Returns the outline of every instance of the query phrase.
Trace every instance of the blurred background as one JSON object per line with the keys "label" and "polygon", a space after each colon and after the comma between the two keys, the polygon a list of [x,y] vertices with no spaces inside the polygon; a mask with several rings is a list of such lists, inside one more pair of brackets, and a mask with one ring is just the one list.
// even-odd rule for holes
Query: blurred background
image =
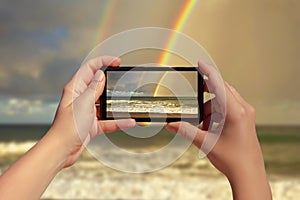
{"label": "blurred background", "polygon": [[[160,27],[172,29],[182,32],[193,38],[207,50],[219,68],[224,78],[236,88],[246,100],[257,109],[257,128],[265,159],[267,171],[273,189],[274,199],[299,199],[300,191],[300,156],[300,82],[298,76],[300,72],[300,63],[298,59],[300,50],[300,0],[233,0],[229,1],[215,0],[190,1],[184,0],[147,1],[133,0],[121,0],[83,1],[75,0],[29,1],[0,0],[0,169],[1,173],[13,162],[36,142],[47,130],[52,122],[62,89],[79,67],[82,61],[95,46],[110,36],[128,29],[146,27]],[[63,171],[53,182],[42,198],[65,199],[83,198],[100,199],[202,199],[227,199],[231,197],[230,188],[224,176],[216,171],[206,159],[198,160],[197,149],[191,147],[179,160],[165,169],[150,174],[134,175],[118,172],[98,163],[86,152],[75,166]],[[141,144],[135,148],[141,148]]]}

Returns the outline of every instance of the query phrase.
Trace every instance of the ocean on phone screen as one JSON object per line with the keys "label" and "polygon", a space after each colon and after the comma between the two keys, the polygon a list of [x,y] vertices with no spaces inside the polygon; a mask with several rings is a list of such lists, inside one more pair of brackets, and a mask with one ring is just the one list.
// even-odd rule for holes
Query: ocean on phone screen
{"label": "ocean on phone screen", "polygon": [[166,116],[166,114],[170,115],[174,117],[187,116],[197,118],[198,114],[198,101],[197,97],[189,96],[191,97],[161,96],[157,97],[151,96],[147,96],[140,92],[133,92],[111,91],[107,91],[107,101],[106,99],[107,107],[107,112],[110,117],[114,116],[117,117],[122,115],[122,113],[131,113],[132,116],[135,115],[138,117],[143,117],[143,113],[145,113],[145,116],[152,113],[152,117],[161,117]]}

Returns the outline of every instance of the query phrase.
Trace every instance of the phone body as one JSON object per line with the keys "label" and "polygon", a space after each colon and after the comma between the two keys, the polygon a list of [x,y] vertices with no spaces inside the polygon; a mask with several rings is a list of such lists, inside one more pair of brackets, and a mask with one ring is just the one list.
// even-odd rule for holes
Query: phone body
{"label": "phone body", "polygon": [[133,118],[138,122],[163,122],[186,121],[194,123],[200,123],[203,118],[203,98],[204,84],[202,74],[197,67],[153,67],[131,66],[126,66],[112,67],[108,66],[103,68],[106,79],[104,90],[100,98],[100,105],[98,109],[100,119],[107,120]]}

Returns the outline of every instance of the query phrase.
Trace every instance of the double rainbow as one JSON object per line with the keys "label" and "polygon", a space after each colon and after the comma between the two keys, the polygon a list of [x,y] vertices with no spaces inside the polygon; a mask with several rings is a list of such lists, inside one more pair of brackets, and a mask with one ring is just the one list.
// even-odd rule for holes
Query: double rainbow
{"label": "double rainbow", "polygon": [[[170,57],[171,54],[169,52],[174,46],[176,42],[176,36],[177,36],[176,32],[181,32],[195,5],[197,4],[198,0],[186,0],[183,6],[179,15],[176,19],[172,29],[174,31],[170,36],[166,44],[165,49],[161,54],[159,58],[158,63],[163,66],[168,64]],[[113,18],[113,10],[116,6],[117,1],[112,1],[108,0],[103,8],[101,12],[102,12],[101,19],[99,25],[99,29],[97,35],[97,41],[99,41],[103,40],[106,32],[105,30],[109,30],[112,23],[111,22]],[[153,93],[154,96],[157,96],[159,89],[160,85],[158,83]],[[166,77],[166,73],[164,73],[161,77],[159,82],[162,82],[165,77]]]}

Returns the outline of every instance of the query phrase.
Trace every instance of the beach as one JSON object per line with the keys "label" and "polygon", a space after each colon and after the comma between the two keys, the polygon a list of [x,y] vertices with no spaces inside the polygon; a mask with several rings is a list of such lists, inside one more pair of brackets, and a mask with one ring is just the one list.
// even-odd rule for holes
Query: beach
{"label": "beach", "polygon": [[[42,199],[175,199],[232,199],[230,186],[226,178],[212,166],[206,158],[202,159],[198,159],[198,149],[192,146],[174,163],[160,170],[154,172],[141,174],[132,174],[117,171],[106,166],[95,159],[88,151],[84,151],[83,154],[75,165],[67,169],[62,170],[56,177],[45,192]],[[279,134],[271,128],[261,129],[257,131],[264,131],[259,138],[261,142],[266,164],[266,168],[271,185],[273,194],[273,199],[284,200],[295,200],[300,198],[300,178],[299,165],[300,161],[299,154],[299,142],[297,133],[300,128],[290,129],[285,129],[285,135]],[[0,171],[1,173],[31,147],[35,144],[36,140],[32,139],[28,140],[10,140],[8,136],[4,137],[3,129],[1,129],[0,144]],[[146,148],[158,148],[166,143],[168,139],[158,138],[154,141],[136,143],[138,141],[124,143],[122,147],[132,151],[140,151]],[[121,137],[114,133],[110,139],[117,143],[117,139]],[[42,130],[40,127],[34,131]],[[125,140],[119,140],[120,143]]]}

